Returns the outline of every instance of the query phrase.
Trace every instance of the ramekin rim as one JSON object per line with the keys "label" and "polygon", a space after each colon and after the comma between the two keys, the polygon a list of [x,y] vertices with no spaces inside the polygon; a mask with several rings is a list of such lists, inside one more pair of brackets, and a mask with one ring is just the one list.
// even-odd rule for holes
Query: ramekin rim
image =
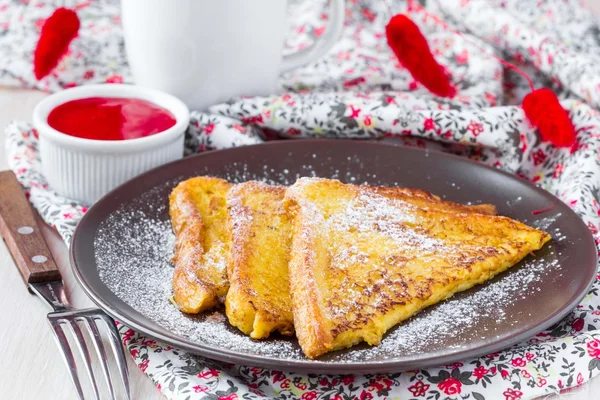
{"label": "ramekin rim", "polygon": [[[158,90],[130,84],[96,84],[84,85],[59,91],[45,98],[37,104],[33,112],[33,123],[39,135],[61,146],[88,152],[112,152],[116,153],[129,152],[138,152],[158,147],[174,140],[185,132],[189,124],[190,114],[188,107],[178,98],[165,92]],[[166,109],[174,115],[176,122],[174,126],[156,134],[141,138],[112,141],[88,139],[68,135],[53,128],[48,124],[47,119],[51,110],[62,104],[72,100],[80,99],[95,96],[101,96],[117,98],[138,98],[150,101],[158,106]]]}

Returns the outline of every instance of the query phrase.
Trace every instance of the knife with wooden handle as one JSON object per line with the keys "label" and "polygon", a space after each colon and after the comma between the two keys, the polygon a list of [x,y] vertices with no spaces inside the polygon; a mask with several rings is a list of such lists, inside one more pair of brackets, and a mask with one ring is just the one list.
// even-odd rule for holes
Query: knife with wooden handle
{"label": "knife with wooden handle", "polygon": [[38,225],[33,211],[13,171],[1,171],[0,176],[0,233],[4,239],[26,284],[52,281],[61,279],[59,271]]}

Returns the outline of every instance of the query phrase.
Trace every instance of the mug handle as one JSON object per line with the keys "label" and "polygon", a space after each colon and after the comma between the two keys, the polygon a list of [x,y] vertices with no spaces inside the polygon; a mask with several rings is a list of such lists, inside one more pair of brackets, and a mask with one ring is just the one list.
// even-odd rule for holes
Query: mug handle
{"label": "mug handle", "polygon": [[326,54],[335,43],[343,30],[345,17],[345,0],[330,0],[329,13],[329,22],[322,37],[310,46],[294,53],[283,57],[281,72],[285,72],[294,69],[318,59]]}

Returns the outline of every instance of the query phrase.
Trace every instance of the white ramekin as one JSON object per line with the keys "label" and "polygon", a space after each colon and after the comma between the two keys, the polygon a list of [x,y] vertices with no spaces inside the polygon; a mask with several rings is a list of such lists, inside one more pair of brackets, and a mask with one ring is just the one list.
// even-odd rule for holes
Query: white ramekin
{"label": "white ramekin", "polygon": [[[39,146],[43,172],[51,188],[67,198],[74,199],[89,205],[120,184],[154,167],[182,158],[184,147],[184,135],[189,123],[189,111],[186,105],[175,97],[163,92],[133,85],[119,84],[99,84],[82,86],[61,91],[51,95],[40,102],[33,111],[33,123],[39,134]],[[70,136],[53,129],[47,122],[48,115],[55,107],[72,100],[97,96],[119,98],[137,98],[149,101],[171,112],[176,120],[176,124],[167,130],[144,138],[114,141],[94,140]]]}

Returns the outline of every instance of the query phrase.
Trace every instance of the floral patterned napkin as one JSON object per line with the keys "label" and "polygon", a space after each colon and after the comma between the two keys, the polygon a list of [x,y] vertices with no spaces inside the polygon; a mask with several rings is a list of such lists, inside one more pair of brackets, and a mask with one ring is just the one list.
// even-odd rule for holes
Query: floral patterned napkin
{"label": "floral patterned napkin", "polygon": [[[600,48],[599,28],[593,15],[574,0],[523,1],[515,0],[430,0],[425,8],[414,2],[393,2],[393,10],[407,12],[420,26],[440,63],[445,65],[460,93],[451,100],[434,98],[402,69],[386,47],[383,28],[389,17],[383,1],[349,1],[345,31],[335,48],[322,60],[281,76],[281,94],[263,98],[236,99],[212,107],[208,113],[193,112],[186,138],[186,154],[259,142],[276,137],[330,137],[375,138],[394,137],[408,146],[433,148],[469,157],[529,179],[560,198],[582,217],[600,245],[600,210],[598,194],[600,183],[600,64],[597,60]],[[140,368],[146,372],[164,394],[171,399],[221,398],[336,399],[408,398],[413,399],[527,399],[577,386],[600,373],[600,280],[575,310],[559,324],[522,343],[497,353],[431,369],[381,375],[329,376],[291,373],[215,362],[157,342],[120,324],[121,338]],[[73,1],[83,22],[79,38],[73,42],[70,53],[52,75],[37,83],[32,76],[31,55],[41,24],[59,2],[0,1],[0,84],[33,87],[52,91],[89,82],[130,82],[119,25],[118,0]],[[75,226],[87,207],[53,193],[46,183],[40,166],[37,135],[28,122],[13,122],[6,130],[9,162],[40,214],[69,242]],[[498,61],[481,50],[512,60],[534,77],[538,86],[551,86],[559,93],[577,131],[577,142],[571,149],[556,149],[542,142],[517,105],[525,93],[523,80],[503,71]],[[327,16],[322,13],[325,0],[291,3],[293,17],[286,52],[305,46],[321,34]],[[460,36],[448,31],[435,22],[432,13],[466,35]]]}

